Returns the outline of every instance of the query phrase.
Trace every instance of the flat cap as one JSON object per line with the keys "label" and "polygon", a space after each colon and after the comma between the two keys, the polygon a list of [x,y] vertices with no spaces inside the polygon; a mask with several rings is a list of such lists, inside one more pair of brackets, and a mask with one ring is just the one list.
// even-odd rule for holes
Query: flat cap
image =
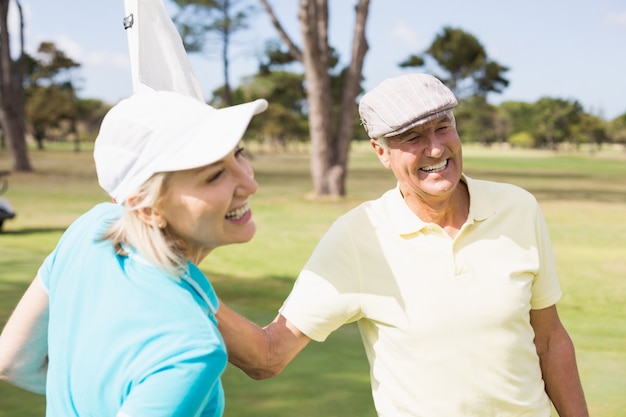
{"label": "flat cap", "polygon": [[400,134],[416,126],[423,124],[440,117],[447,111],[455,107],[458,102],[452,91],[437,78],[428,74],[420,73],[411,73],[387,79],[362,97],[359,106],[359,111],[362,123],[370,138],[389,137]]}

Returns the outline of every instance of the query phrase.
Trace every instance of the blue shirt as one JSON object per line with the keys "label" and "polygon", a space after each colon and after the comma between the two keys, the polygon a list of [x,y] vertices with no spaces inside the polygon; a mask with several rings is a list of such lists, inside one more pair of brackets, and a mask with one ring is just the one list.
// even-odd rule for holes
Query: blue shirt
{"label": "blue shirt", "polygon": [[110,223],[120,216],[122,209],[114,204],[98,204],[70,226],[39,270],[39,275],[49,295],[50,308],[49,331],[49,367],[46,392],[48,417],[89,416],[114,416],[118,413],[131,417],[180,416],[222,416],[224,408],[224,396],[220,377],[227,363],[225,346],[214,317],[218,304],[217,296],[204,274],[190,262],[187,271],[177,282],[131,249],[130,256],[118,256],[110,241],[98,240]]}

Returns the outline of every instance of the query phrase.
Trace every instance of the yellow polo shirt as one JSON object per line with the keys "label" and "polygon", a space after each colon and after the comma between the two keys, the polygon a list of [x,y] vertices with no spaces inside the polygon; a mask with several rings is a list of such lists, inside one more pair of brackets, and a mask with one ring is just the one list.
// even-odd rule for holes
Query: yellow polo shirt
{"label": "yellow polo shirt", "polygon": [[312,340],[321,341],[343,324],[357,321],[370,365],[372,389],[376,409],[381,417],[550,416],[550,402],[545,392],[528,311],[548,307],[556,303],[562,295],[557,278],[548,231],[536,198],[517,186],[462,177],[470,192],[470,211],[467,221],[453,240],[438,225],[422,222],[406,205],[397,187],[376,200],[364,203],[337,219],[320,241],[298,278],[291,293],[279,311]]}

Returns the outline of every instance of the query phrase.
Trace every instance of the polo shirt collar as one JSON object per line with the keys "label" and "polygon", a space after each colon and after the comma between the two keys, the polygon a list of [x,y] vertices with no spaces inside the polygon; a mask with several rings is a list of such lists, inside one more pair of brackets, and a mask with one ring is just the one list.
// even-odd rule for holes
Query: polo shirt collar
{"label": "polo shirt collar", "polygon": [[463,174],[462,179],[467,185],[470,197],[470,207],[468,219],[476,222],[485,220],[489,217],[496,213],[496,206],[493,200],[493,196],[485,192],[487,188],[479,186],[479,182]]}
{"label": "polo shirt collar", "polygon": [[[391,226],[398,234],[405,235],[417,233],[426,227],[428,223],[424,222],[416,215],[411,210],[404,200],[397,184],[395,188],[388,191],[385,195],[385,202]],[[467,223],[472,223],[484,220],[496,212],[493,201],[481,192],[482,188],[477,186],[476,181],[463,174],[461,180],[467,184],[470,197],[470,207]]]}

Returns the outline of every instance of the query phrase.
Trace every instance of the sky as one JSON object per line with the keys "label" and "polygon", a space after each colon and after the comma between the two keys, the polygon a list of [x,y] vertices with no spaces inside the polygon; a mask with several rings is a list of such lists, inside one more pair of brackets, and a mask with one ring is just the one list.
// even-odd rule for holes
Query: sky
{"label": "sky", "polygon": [[[428,47],[445,26],[461,29],[475,36],[486,50],[489,58],[510,69],[505,75],[511,83],[502,94],[490,94],[489,101],[496,105],[506,101],[534,102],[543,97],[578,100],[586,111],[608,120],[626,113],[626,0],[528,0],[524,1],[472,0],[423,1],[419,0],[371,0],[366,32],[370,48],[366,56],[363,72],[365,90],[371,89],[386,78],[411,71],[397,66],[411,54],[420,54]],[[122,23],[124,12],[124,0],[20,0],[25,14],[25,49],[33,55],[42,41],[51,41],[81,66],[77,73],[81,78],[79,96],[83,98],[96,98],[113,104],[132,93],[127,42]],[[261,10],[252,20],[251,30],[236,36],[231,57],[231,84],[236,86],[242,77],[255,73],[267,39],[278,39],[265,12]],[[350,55],[356,0],[330,0],[329,42],[347,59]],[[190,54],[190,60],[206,98],[210,99],[213,90],[223,84],[222,64],[216,53]],[[301,44],[297,18],[297,0],[270,0],[279,18],[294,41]],[[16,16],[10,14],[10,32],[17,38]],[[166,5],[170,10],[169,0],[165,0]]]}

